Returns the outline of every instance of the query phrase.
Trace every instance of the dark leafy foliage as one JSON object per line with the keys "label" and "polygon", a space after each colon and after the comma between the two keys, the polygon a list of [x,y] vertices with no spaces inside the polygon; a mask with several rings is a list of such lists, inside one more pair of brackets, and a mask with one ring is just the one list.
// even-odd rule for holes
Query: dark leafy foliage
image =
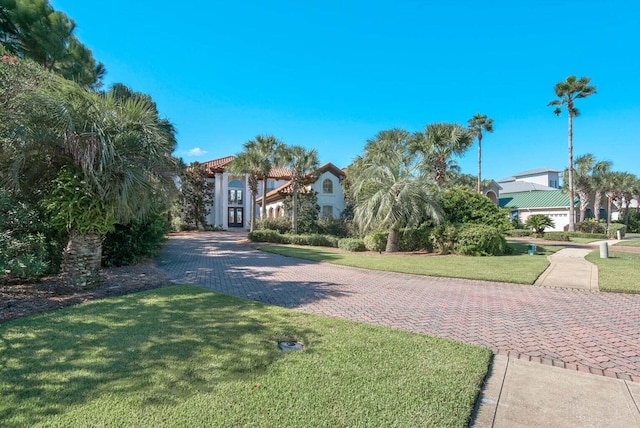
{"label": "dark leafy foliage", "polygon": [[466,187],[457,186],[445,190],[440,197],[440,203],[445,214],[445,220],[450,223],[455,224],[479,224],[492,226],[501,230],[507,230],[511,228],[507,211],[500,208],[485,196],[477,193]]}
{"label": "dark leafy foliage", "polygon": [[107,267],[114,266],[123,266],[137,263],[146,258],[158,255],[166,238],[169,228],[169,223],[166,213],[154,212],[145,219],[137,220],[127,225],[116,225],[115,230],[107,234],[103,243],[103,250],[102,265]]}
{"label": "dark leafy foliage", "polygon": [[0,278],[10,278],[35,279],[56,271],[60,262],[61,244],[66,238],[50,227],[46,219],[38,209],[5,193],[0,192]]}
{"label": "dark leafy foliage", "polygon": [[501,231],[497,228],[492,226],[469,224],[460,228],[457,234],[457,241],[455,247],[455,251],[460,254],[466,255],[479,256],[502,255],[511,253],[512,249],[507,243]]}

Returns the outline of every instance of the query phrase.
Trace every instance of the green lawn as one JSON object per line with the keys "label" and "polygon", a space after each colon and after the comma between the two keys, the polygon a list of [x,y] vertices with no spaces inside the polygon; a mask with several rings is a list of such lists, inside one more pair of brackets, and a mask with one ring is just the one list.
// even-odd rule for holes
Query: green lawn
{"label": "green lawn", "polygon": [[613,244],[615,246],[625,246],[640,247],[640,239],[636,238],[634,239],[627,239],[619,241]]}
{"label": "green lawn", "polygon": [[[332,426],[466,426],[492,353],[488,349],[397,330],[307,314],[222,295],[190,286],[177,286],[92,302],[46,314],[14,320],[0,325],[0,419],[2,427],[69,426],[194,427],[226,426],[281,427]],[[299,340],[305,345],[302,352],[277,351],[277,340]]]}
{"label": "green lawn", "polygon": [[637,276],[640,263],[640,254],[615,251],[615,246],[609,250],[609,258],[601,260],[599,250],[593,251],[585,257],[586,260],[595,264],[598,266],[598,273],[599,289],[603,291],[633,293],[640,293],[640,283]]}
{"label": "green lawn", "polygon": [[527,255],[527,243],[522,243],[512,244],[515,249],[515,255],[489,257],[445,256],[426,254],[401,254],[351,253],[335,250],[331,248],[284,245],[259,245],[258,249],[287,256],[322,262],[326,262],[348,266],[378,270],[446,277],[485,280],[527,284],[533,284],[538,277],[546,268],[549,264],[546,255],[557,251],[560,247],[538,245],[536,255],[531,256]]}

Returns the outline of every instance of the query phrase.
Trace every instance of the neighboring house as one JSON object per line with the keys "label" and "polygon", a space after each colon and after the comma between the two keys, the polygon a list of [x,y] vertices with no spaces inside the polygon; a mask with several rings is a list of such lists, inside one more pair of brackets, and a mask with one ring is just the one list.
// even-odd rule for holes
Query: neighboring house
{"label": "neighboring house", "polygon": [[492,180],[487,184],[483,184],[482,193],[491,200],[494,204],[498,205],[500,196],[500,185],[496,182]]}
{"label": "neighboring house", "polygon": [[[225,169],[233,159],[232,155],[203,163],[207,169],[210,181],[214,183],[214,201],[206,220],[208,224],[225,229],[234,228],[248,229],[250,216],[250,194],[247,174],[231,174]],[[341,183],[344,178],[344,172],[331,163],[326,163],[319,168],[319,175],[316,181],[307,186],[303,191],[315,190],[318,194],[318,203],[321,208],[321,216],[339,217],[345,205],[344,195]],[[286,188],[290,187],[291,173],[287,168],[274,168],[267,179],[267,206],[268,216],[275,217],[285,215],[281,202],[287,194]],[[260,218],[260,209],[262,201],[262,179],[258,184],[258,193],[255,205],[256,218]]]}
{"label": "neighboring house", "polygon": [[507,177],[497,182],[501,188],[501,194],[507,194],[532,191],[544,191],[560,189],[559,170],[547,168],[541,168],[533,170],[524,171],[509,177]]}
{"label": "neighboring house", "polygon": [[[502,179],[497,182],[500,187],[499,206],[511,209],[511,218],[518,218],[523,225],[529,216],[535,214],[548,215],[554,222],[554,228],[548,230],[561,231],[569,224],[569,195],[564,193],[560,189],[560,170],[545,168],[540,168],[521,172],[512,176]],[[579,203],[577,197],[575,197],[576,216],[579,210]]]}
{"label": "neighboring house", "polygon": [[[500,199],[500,207],[511,209],[511,218],[518,218],[522,224],[526,223],[528,216],[536,214],[548,215],[554,222],[554,228],[547,230],[562,231],[569,223],[569,195],[559,190],[555,189],[553,190],[538,190],[506,194],[501,194]],[[577,198],[574,198],[577,211],[579,204]]]}
{"label": "neighboring house", "polygon": [[[310,191],[315,191],[317,195],[317,202],[320,207],[320,217],[339,218],[345,208],[345,201],[344,190],[342,186],[342,182],[345,177],[345,172],[331,163],[326,163],[319,167],[315,181],[299,189],[299,193],[307,193]],[[266,205],[268,218],[274,218],[286,215],[284,208],[284,199],[292,193],[292,183],[289,181],[267,193]],[[255,203],[261,207],[262,199],[259,197]]]}

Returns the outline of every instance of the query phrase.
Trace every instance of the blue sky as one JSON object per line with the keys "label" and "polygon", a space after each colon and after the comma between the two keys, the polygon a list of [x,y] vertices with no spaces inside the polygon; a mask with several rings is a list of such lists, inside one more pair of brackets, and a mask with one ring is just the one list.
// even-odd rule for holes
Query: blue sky
{"label": "blue sky", "polygon": [[[182,2],[111,0],[98,8],[95,2],[52,0],[51,5],[77,21],[76,34],[107,67],[106,86],[119,81],[154,98],[162,115],[174,123],[178,131],[178,154],[187,162],[208,160],[240,152],[242,144],[259,134],[272,134],[289,144],[317,148],[321,161],[346,167],[378,131],[399,127],[415,132],[431,122],[454,122],[463,124],[478,111],[494,119],[495,132],[483,138],[483,178],[499,179],[520,171],[542,167],[562,169],[567,165],[567,117],[555,117],[547,103],[554,98],[553,85],[571,74],[590,77],[598,93],[577,103],[582,115],[574,120],[574,154],[592,153],[600,160],[612,160],[614,169],[640,174],[640,1],[589,1],[393,1],[213,1],[199,0]],[[477,174],[477,144],[458,161],[464,173]]]}

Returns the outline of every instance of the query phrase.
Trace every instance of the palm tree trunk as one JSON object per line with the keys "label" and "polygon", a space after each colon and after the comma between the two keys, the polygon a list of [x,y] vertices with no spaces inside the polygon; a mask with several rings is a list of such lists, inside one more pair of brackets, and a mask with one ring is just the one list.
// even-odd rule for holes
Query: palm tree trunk
{"label": "palm tree trunk", "polygon": [[261,219],[265,220],[267,215],[266,204],[267,183],[267,176],[263,177],[262,201],[261,212]]}
{"label": "palm tree trunk", "polygon": [[572,126],[573,106],[570,101],[568,104],[568,154],[569,168],[568,166],[569,174],[569,232],[575,232],[575,208],[574,203],[573,162],[572,134]]}
{"label": "palm tree trunk", "polygon": [[608,226],[611,222],[611,218],[612,200],[613,199],[609,194],[607,197],[607,224]]}
{"label": "palm tree trunk", "polygon": [[292,188],[292,211],[291,215],[292,227],[292,233],[296,235],[298,230],[297,225],[298,197],[298,192],[297,185],[294,180],[294,182]]}
{"label": "palm tree trunk", "polygon": [[482,134],[481,131],[478,135],[478,167],[477,188],[477,193],[481,194],[481,156],[482,150],[481,146],[482,138]]}
{"label": "palm tree trunk", "polygon": [[60,277],[64,285],[81,289],[94,288],[100,281],[99,271],[101,262],[103,237],[97,234],[93,233],[82,235],[74,231],[70,233],[68,244],[63,252],[63,257],[61,268]]}
{"label": "palm tree trunk", "polygon": [[594,214],[596,221],[600,220],[600,210],[602,197],[602,193],[600,191],[596,191],[595,193],[594,200]]}
{"label": "palm tree trunk", "polygon": [[388,252],[397,252],[398,250],[399,230],[396,228],[391,228],[388,235],[386,248],[385,251]]}

